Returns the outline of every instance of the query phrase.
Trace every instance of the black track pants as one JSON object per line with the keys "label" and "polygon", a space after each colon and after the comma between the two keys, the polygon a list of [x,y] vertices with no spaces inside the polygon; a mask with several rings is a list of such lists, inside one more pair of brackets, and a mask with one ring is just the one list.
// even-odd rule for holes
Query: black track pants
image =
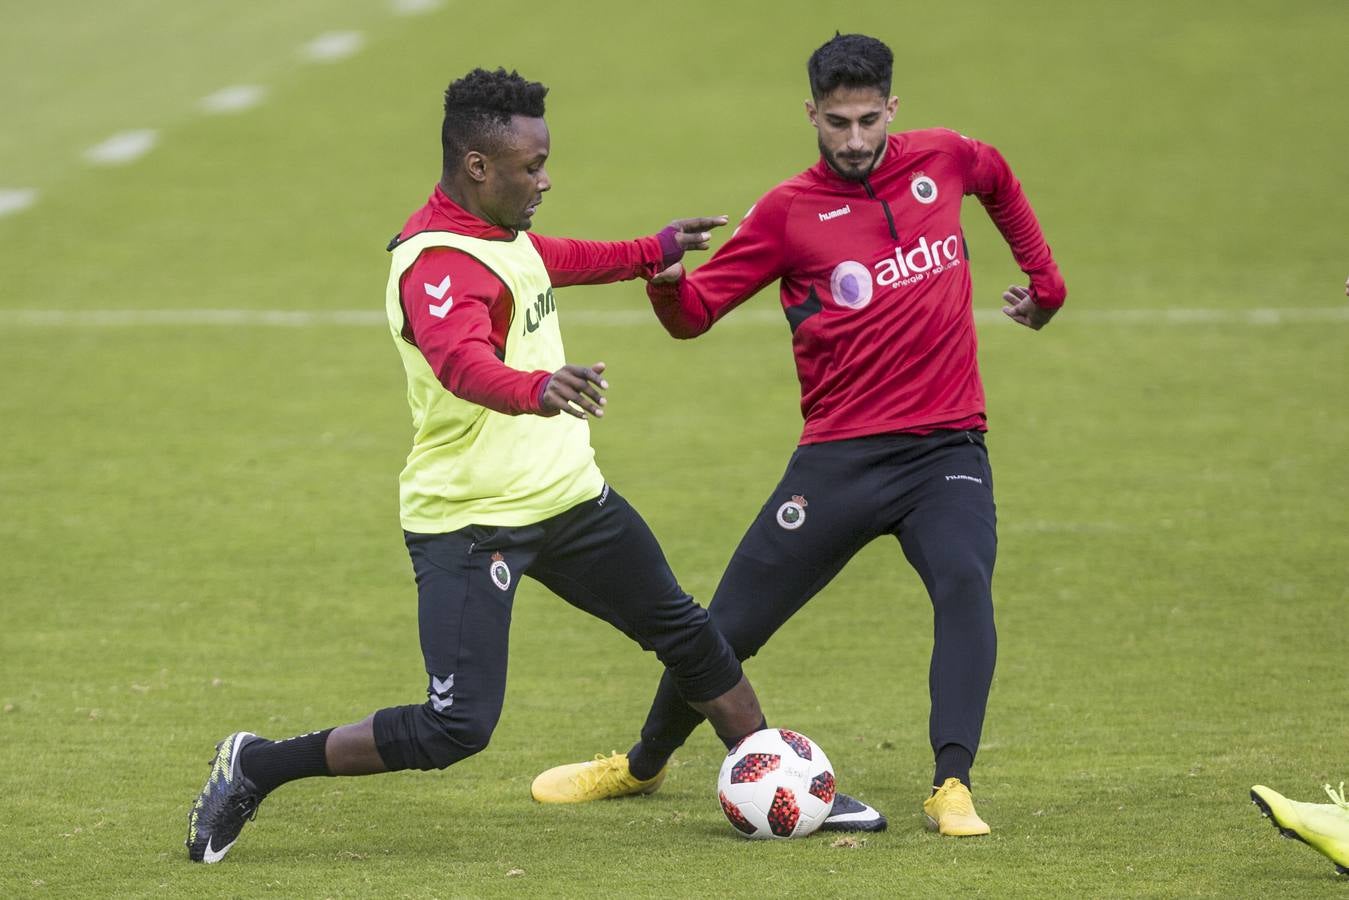
{"label": "black track pants", "polygon": [[[881,535],[893,535],[928,590],[934,611],[934,641],[929,678],[931,705],[929,728],[933,750],[951,742],[977,752],[996,656],[996,643],[991,588],[996,551],[996,519],[991,471],[982,433],[949,430],[925,436],[893,434],[801,446],[794,452],[782,479],[739,544],[708,608],[712,619],[742,661],[754,655],[782,625],[830,581],[863,546]],[[649,760],[668,756],[685,741],[703,718],[683,702],[669,677],[663,678],[641,734],[641,751]]]}

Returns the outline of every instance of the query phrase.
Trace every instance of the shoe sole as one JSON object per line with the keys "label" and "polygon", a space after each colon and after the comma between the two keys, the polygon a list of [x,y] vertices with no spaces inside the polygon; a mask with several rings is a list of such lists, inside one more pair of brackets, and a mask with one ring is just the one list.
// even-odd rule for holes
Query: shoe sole
{"label": "shoe sole", "polygon": [[930,816],[925,815],[926,825],[928,830],[935,832],[943,836],[960,837],[967,837],[984,836],[991,833],[991,827],[985,830],[961,833],[949,832],[941,832],[939,823]]}
{"label": "shoe sole", "polygon": [[[1296,831],[1286,827],[1281,823],[1268,803],[1256,791],[1252,790],[1250,796],[1253,803],[1260,811],[1262,816],[1270,821],[1282,837],[1300,842],[1314,850],[1320,851],[1308,842]],[[1338,875],[1349,875],[1349,868],[1331,860]]]}
{"label": "shoe sole", "polygon": [[1270,820],[1283,838],[1296,840],[1309,846],[1312,846],[1294,830],[1286,827],[1281,823],[1268,803],[1253,789],[1250,793],[1251,800],[1261,812],[1262,817]]}
{"label": "shoe sole", "polygon": [[877,833],[885,831],[889,823],[883,818],[876,819],[831,821],[827,820],[819,827],[820,831]]}

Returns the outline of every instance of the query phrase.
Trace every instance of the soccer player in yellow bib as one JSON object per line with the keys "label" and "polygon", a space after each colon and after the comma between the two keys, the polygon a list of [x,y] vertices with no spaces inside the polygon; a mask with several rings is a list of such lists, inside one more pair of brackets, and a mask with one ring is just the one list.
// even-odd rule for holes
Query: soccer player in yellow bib
{"label": "soccer player in yellow bib", "polygon": [[588,419],[604,414],[604,365],[576,366],[565,363],[553,287],[655,276],[691,249],[706,249],[710,229],[725,223],[725,217],[678,220],[655,235],[619,243],[545,238],[528,232],[550,182],[545,167],[551,144],[544,118],[545,87],[510,72],[477,70],[450,85],[445,94],[442,177],[430,197],[391,242],[392,266],[385,299],[390,331],[405,367],[415,436],[400,482],[401,519],[417,582],[420,639],[428,680],[425,703],[381,709],[358,722],[274,742],[241,730],[217,745],[210,776],[189,814],[188,858],[209,864],[223,859],[262,800],[283,783],[306,777],[445,768],[485,748],[503,704],[512,601],[521,576],[528,574],[573,605],[614,625],[661,659],[688,703],[708,717],[727,746],[765,725],[759,703],[732,650],[697,603],[680,588],[650,530],[634,509],[602,479],[589,440]]}

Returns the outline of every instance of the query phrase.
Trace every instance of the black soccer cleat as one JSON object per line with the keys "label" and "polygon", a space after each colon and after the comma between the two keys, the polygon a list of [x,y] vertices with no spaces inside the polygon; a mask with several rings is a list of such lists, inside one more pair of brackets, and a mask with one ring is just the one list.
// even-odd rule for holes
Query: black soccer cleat
{"label": "black soccer cleat", "polygon": [[211,774],[190,811],[188,835],[185,842],[190,861],[211,864],[221,860],[234,844],[245,823],[255,817],[257,809],[264,796],[240,771],[239,758],[241,750],[247,745],[263,739],[249,732],[236,732],[217,744],[215,756],[211,763]]}
{"label": "black soccer cleat", "polygon": [[884,815],[877,810],[849,795],[836,793],[831,813],[820,826],[820,831],[861,832],[881,832],[887,828],[887,821]]}

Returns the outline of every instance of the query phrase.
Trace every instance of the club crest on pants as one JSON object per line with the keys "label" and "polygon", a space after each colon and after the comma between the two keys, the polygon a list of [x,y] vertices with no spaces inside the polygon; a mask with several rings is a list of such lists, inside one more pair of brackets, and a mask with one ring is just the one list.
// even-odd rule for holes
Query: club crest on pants
{"label": "club crest on pants", "polygon": [[511,572],[502,555],[498,552],[493,554],[489,572],[492,581],[500,590],[505,591],[511,586]]}
{"label": "club crest on pants", "polygon": [[776,520],[781,527],[788,530],[798,529],[805,522],[807,502],[803,495],[793,495],[790,500],[782,504],[778,509],[776,515]]}

